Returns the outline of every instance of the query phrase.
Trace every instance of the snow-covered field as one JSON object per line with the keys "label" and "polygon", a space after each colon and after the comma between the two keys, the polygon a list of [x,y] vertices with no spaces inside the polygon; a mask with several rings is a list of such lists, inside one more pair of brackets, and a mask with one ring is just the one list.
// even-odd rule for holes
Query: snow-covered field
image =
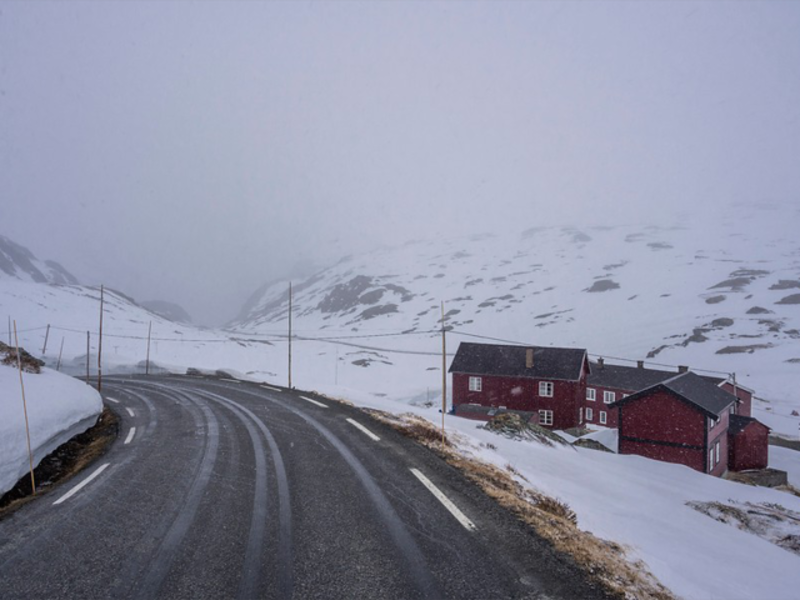
{"label": "snow-covered field", "polygon": [[[728,214],[725,218],[687,218],[676,225],[530,229],[522,233],[409,244],[342,261],[307,281],[295,283],[294,307],[293,384],[394,413],[411,411],[438,423],[441,389],[440,301],[445,301],[448,353],[454,352],[459,341],[484,336],[539,345],[578,346],[607,358],[646,359],[648,365],[684,365],[729,374],[756,392],[754,415],[784,437],[798,438],[800,404],[800,284],[800,244],[796,238],[797,209],[783,213],[766,208]],[[771,503],[800,512],[800,499],[787,493],[715,479],[683,467],[585,449],[552,448],[504,439],[478,428],[475,422],[446,416],[448,431],[462,435],[462,448],[502,467],[510,464],[537,490],[564,500],[577,512],[580,527],[627,546],[632,558],[641,558],[661,581],[684,598],[793,598],[800,587],[800,557],[751,533],[715,520],[688,506],[686,502]],[[228,370],[248,379],[287,383],[287,285],[277,284],[253,299],[241,317],[224,332],[177,324],[156,316],[118,294],[108,292],[104,320],[103,362],[106,373],[116,370],[143,371],[148,324],[152,322],[151,361],[179,373],[190,367]],[[54,367],[63,341],[62,369],[79,376],[86,371],[86,331],[91,331],[89,367],[96,374],[99,290],[77,286],[55,286],[0,278],[0,310],[18,321],[22,345],[39,357],[48,323],[51,327],[45,360]],[[771,466],[788,471],[794,486],[800,477],[800,452],[770,446]],[[11,380],[0,379],[3,400],[17,397]],[[593,437],[613,446],[613,432],[600,431]]]}
{"label": "snow-covered field", "polygon": [[[97,391],[76,379],[45,368],[38,374],[22,372],[31,437],[31,448],[35,465],[60,445],[94,425],[102,409],[102,401]],[[18,370],[14,367],[0,364],[0,458],[0,495],[13,487],[20,478],[29,472],[29,458],[27,446],[24,411]]]}

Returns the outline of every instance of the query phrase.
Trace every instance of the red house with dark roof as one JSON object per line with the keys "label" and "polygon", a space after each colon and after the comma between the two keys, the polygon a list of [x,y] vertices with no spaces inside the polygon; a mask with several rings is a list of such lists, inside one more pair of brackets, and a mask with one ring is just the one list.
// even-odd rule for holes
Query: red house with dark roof
{"label": "red house with dark roof", "polygon": [[462,342],[449,370],[452,374],[453,409],[456,414],[482,414],[489,418],[488,412],[474,409],[504,409],[531,413],[541,425],[558,429],[566,429],[579,425],[582,401],[585,394],[585,380],[590,370],[586,349],[578,349],[469,343]]}
{"label": "red house with dark roof", "polygon": [[[629,395],[670,379],[676,375],[675,371],[669,371],[646,368],[643,361],[637,361],[637,367],[608,364],[601,358],[591,364],[591,371],[586,380],[586,394],[583,406],[585,423],[617,428],[617,409],[612,409],[609,405]],[[723,378],[706,376],[700,376],[704,379],[731,393],[735,393],[739,400],[734,407],[734,414],[750,417],[752,391]],[[687,372],[689,367],[679,367],[679,373]]]}
{"label": "red house with dark roof", "polygon": [[682,464],[702,472],[720,476],[728,470],[728,430],[731,411],[737,401],[736,397],[708,380],[692,372],[685,372],[619,400],[611,406],[619,409],[619,454],[635,454],[658,460]]}

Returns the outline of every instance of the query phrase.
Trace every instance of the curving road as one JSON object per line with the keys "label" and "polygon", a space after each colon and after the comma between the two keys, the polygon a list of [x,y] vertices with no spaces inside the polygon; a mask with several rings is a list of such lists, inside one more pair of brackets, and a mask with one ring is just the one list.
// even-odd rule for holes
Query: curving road
{"label": "curving road", "polygon": [[76,478],[46,494],[0,522],[0,598],[190,598],[600,598],[604,595],[587,582],[581,573],[439,458],[354,408],[300,392],[223,379],[172,376],[107,380],[104,399],[121,418],[121,435],[108,454]]}

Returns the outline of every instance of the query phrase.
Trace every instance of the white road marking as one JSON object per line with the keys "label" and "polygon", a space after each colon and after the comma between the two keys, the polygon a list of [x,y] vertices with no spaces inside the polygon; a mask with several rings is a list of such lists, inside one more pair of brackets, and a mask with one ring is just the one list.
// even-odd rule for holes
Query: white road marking
{"label": "white road marking", "polygon": [[240,383],[240,380],[228,378],[221,378],[221,381],[225,381],[229,382]]}
{"label": "white road marking", "polygon": [[106,463],[93,472],[92,474],[79,484],[77,485],[71,490],[53,503],[53,505],[58,505],[65,501],[77,493],[81,489],[102,473],[111,463]]}
{"label": "white road marking", "polygon": [[131,408],[127,407],[126,406],[126,411],[128,412],[131,417],[135,417],[135,413],[134,412]]}
{"label": "white road marking", "polygon": [[462,513],[458,507],[448,498],[423,474],[415,468],[411,468],[410,470],[460,523],[467,530],[472,531],[476,529],[474,523]]}
{"label": "white road marking", "polygon": [[120,403],[120,401],[116,399],[108,397],[106,397],[106,401],[107,400],[113,403],[118,404]]}
{"label": "white road marking", "polygon": [[133,439],[135,435],[136,429],[135,427],[131,427],[125,441],[124,442],[125,445],[129,444]]}
{"label": "white road marking", "polygon": [[313,399],[301,395],[300,398],[320,407],[324,408],[328,408],[328,406],[327,405]]}
{"label": "white road marking", "polygon": [[347,422],[354,426],[374,441],[380,441],[380,438],[364,426],[351,418],[346,418]]}
{"label": "white road marking", "polygon": [[272,391],[278,392],[282,392],[282,390],[266,385],[261,385],[260,387],[271,390]]}

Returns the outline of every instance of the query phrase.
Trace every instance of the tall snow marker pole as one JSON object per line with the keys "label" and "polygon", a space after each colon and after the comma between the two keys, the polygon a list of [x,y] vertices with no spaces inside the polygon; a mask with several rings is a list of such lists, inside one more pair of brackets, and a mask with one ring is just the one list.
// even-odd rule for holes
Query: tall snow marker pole
{"label": "tall snow marker pole", "polygon": [[8,319],[8,343],[9,347],[12,346],[12,335],[11,318],[9,314]]}
{"label": "tall snow marker pole", "polygon": [[43,356],[46,354],[46,350],[49,334],[50,328],[50,324],[48,324],[46,329],[46,333],[43,346],[42,354]]}
{"label": "tall snow marker pole", "polygon": [[59,355],[57,363],[57,371],[60,371],[60,367],[62,358],[64,343],[64,338],[62,335],[62,341],[60,347]]}
{"label": "tall snow marker pole", "polygon": [[288,324],[288,388],[292,390],[292,284],[290,280],[289,285],[289,301]]}
{"label": "tall snow marker pole", "polygon": [[445,441],[445,423],[446,401],[447,383],[446,360],[446,338],[444,304],[442,300],[441,304],[442,340],[442,444],[444,447]]}
{"label": "tall snow marker pole", "polygon": [[148,328],[147,348],[146,361],[146,375],[149,375],[150,353],[151,333],[152,321],[150,320]]}
{"label": "tall snow marker pole", "polygon": [[104,286],[101,284],[100,291],[100,313],[99,330],[98,353],[98,387],[97,385],[98,392],[101,392],[102,384],[102,365],[101,361],[102,345],[103,316],[104,294]]}
{"label": "tall snow marker pole", "polygon": [[90,373],[90,333],[91,332],[87,331],[87,340],[86,347],[87,351],[86,356],[86,380],[87,384],[89,383]]}
{"label": "tall snow marker pole", "polygon": [[14,320],[14,335],[18,368],[19,374],[22,398],[25,421],[26,434],[27,440],[27,446],[29,457],[30,473],[33,496],[36,494],[36,490],[31,447],[29,425],[23,379],[20,352],[17,333],[16,320]]}

